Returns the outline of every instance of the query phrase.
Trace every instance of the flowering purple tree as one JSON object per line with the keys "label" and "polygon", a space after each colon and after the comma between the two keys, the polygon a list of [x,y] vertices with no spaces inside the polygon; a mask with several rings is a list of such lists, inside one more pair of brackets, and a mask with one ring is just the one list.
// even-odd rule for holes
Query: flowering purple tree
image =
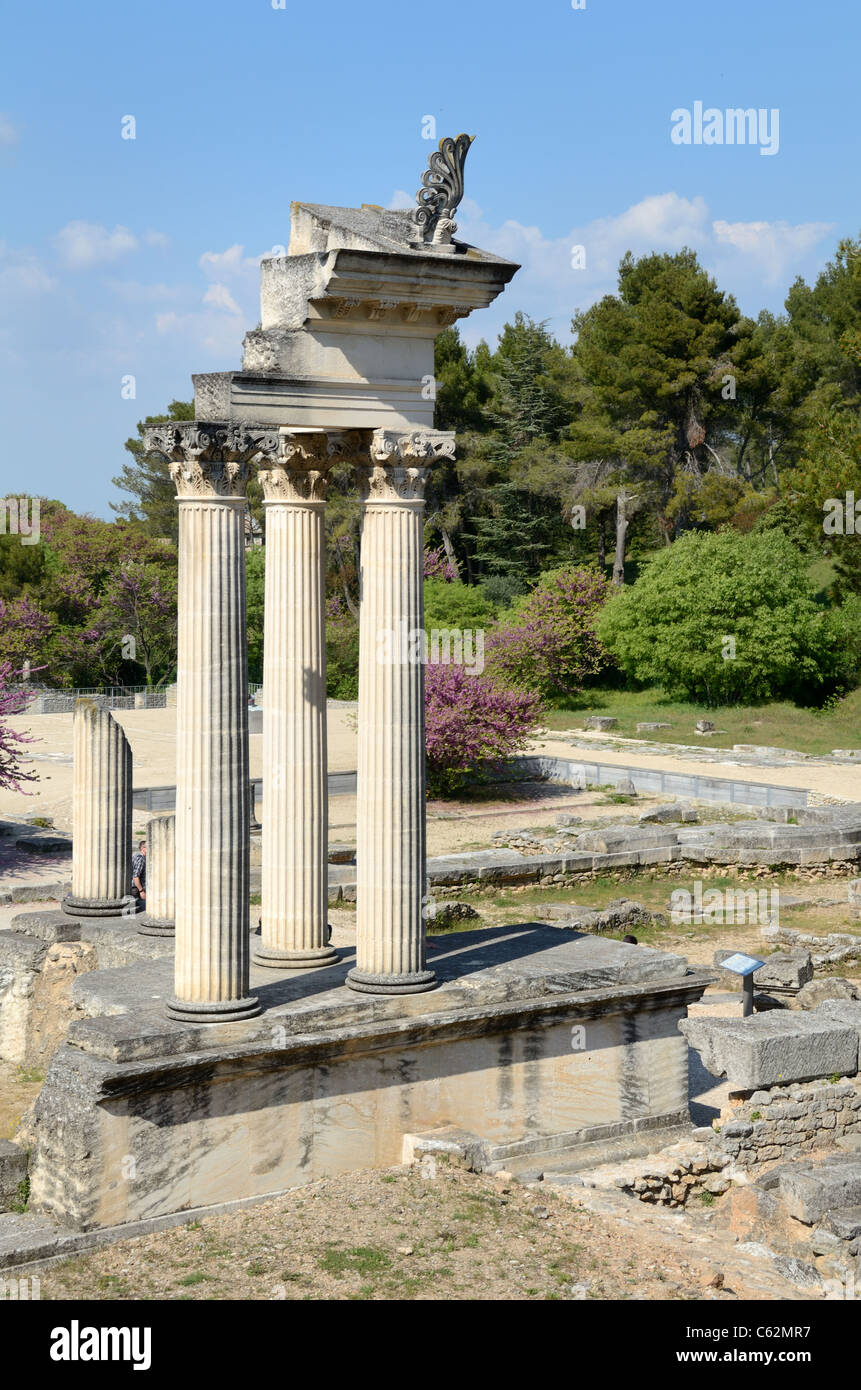
{"label": "flowering purple tree", "polygon": [[423,578],[428,579],[440,579],[450,582],[458,580],[459,576],[456,566],[447,558],[443,547],[436,549],[425,549],[423,557]]}
{"label": "flowering purple tree", "polygon": [[102,632],[102,664],[106,674],[119,684],[118,674],[125,659],[143,668],[146,684],[157,688],[173,673],[176,653],[177,631],[177,571],[154,563],[131,559],[122,562],[103,590],[96,622]]}
{"label": "flowering purple tree", "polygon": [[37,774],[22,767],[23,750],[22,745],[34,741],[31,737],[13,730],[4,722],[4,718],[24,712],[30,696],[26,690],[15,690],[10,687],[10,680],[14,672],[11,662],[0,663],[0,788],[23,792],[23,783],[39,780]]}
{"label": "flowering purple tree", "polygon": [[595,625],[601,609],[612,591],[602,574],[594,568],[566,565],[543,573],[534,589],[521,602],[517,610],[487,635],[487,670],[500,680],[517,688],[534,691],[546,698],[577,694],[587,678],[597,673],[612,660],[596,634]]}
{"label": "flowering purple tree", "polygon": [[429,791],[437,795],[452,795],[468,781],[482,780],[496,766],[522,749],[541,713],[541,702],[537,694],[502,688],[486,677],[469,674],[461,665],[431,665],[426,668],[425,693],[426,730],[426,761]]}
{"label": "flowering purple tree", "polygon": [[22,668],[28,660],[33,667],[40,664],[45,658],[54,625],[52,617],[33,603],[26,594],[18,598],[7,600],[0,598],[0,662],[8,663],[10,670]]}

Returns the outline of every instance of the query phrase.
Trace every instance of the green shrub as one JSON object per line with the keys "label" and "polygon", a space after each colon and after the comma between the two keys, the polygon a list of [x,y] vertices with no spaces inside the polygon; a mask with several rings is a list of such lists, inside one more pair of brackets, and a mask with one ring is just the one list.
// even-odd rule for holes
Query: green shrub
{"label": "green shrub", "polygon": [[425,622],[426,629],[438,628],[479,629],[487,628],[495,619],[496,607],[487,597],[482,587],[432,578],[424,582]]}
{"label": "green shrub", "polygon": [[[653,559],[634,585],[611,598],[598,620],[598,636],[635,681],[660,683],[671,696],[717,705],[784,697],[803,703],[820,701],[831,691],[857,683],[861,630],[861,603],[854,599],[831,611],[816,604],[804,557],[791,540],[778,530],[742,534],[728,529],[715,534],[688,532]],[[727,657],[729,638],[735,642],[735,657]]]}

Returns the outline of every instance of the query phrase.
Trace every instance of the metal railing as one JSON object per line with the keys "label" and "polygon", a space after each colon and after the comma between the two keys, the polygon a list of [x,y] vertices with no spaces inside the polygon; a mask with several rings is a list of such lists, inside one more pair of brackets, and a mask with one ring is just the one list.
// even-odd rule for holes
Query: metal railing
{"label": "metal railing", "polygon": [[[33,714],[73,712],[77,699],[88,698],[106,709],[161,709],[175,704],[176,685],[168,685],[157,689],[144,685],[117,687],[99,687],[60,689],[37,686],[23,686],[13,687],[31,696],[26,709]],[[249,682],[249,694],[257,698],[263,690],[262,684]]]}

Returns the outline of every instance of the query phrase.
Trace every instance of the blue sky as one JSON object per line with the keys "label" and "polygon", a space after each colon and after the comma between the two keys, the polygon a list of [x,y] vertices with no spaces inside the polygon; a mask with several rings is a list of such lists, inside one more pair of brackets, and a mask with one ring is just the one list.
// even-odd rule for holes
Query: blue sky
{"label": "blue sky", "polygon": [[[467,321],[467,340],[489,339],[518,308],[544,319],[565,342],[572,312],[613,289],[620,255],[691,245],[745,312],[780,308],[794,276],[815,277],[841,237],[859,233],[857,57],[861,21],[855,0],[726,0],[711,6],[691,0],[590,0],[578,11],[567,0],[436,0],[432,6],[393,0],[330,0],[325,5],[273,0],[151,0],[145,5],[89,0],[86,5],[36,5],[7,11],[0,68],[0,492],[30,491],[106,517],[126,438],[139,418],[191,394],[190,373],[239,367],[242,335],[258,321],[258,258],[288,241],[290,200],[397,205],[412,200],[433,143],[421,137],[423,117],[434,116],[437,137],[465,130],[478,137],[468,159],[459,234],[524,265],[497,305]],[[712,106],[779,110],[779,150],[769,157],[753,145],[677,145],[670,138],[672,111]],[[135,117],[135,140],[121,138],[124,116]],[[585,268],[570,265],[573,245],[585,247]],[[126,376],[135,377],[135,399],[121,395]]]}

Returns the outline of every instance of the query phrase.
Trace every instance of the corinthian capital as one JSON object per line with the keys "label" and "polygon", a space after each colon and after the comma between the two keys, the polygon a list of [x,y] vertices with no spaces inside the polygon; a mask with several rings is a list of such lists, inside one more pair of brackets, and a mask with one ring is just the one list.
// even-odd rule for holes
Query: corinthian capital
{"label": "corinthian capital", "polygon": [[278,446],[277,430],[234,424],[200,423],[193,421],[169,423],[150,427],[145,431],[144,442],[147,451],[159,453],[169,461],[169,471],[180,499],[231,499],[244,497],[251,463],[256,457],[276,454]]}
{"label": "corinthian capital", "polygon": [[423,503],[428,470],[418,466],[388,465],[377,465],[357,467],[356,476],[360,497],[364,503]]}
{"label": "corinthian capital", "polygon": [[257,472],[267,502],[325,502],[328,486],[328,472],[332,461],[330,444],[325,432],[293,431],[283,427],[279,431],[279,449],[277,457],[267,457]]}
{"label": "corinthian capital", "polygon": [[363,502],[370,503],[422,502],[428,474],[428,465],[441,458],[455,456],[455,432],[428,430],[405,431],[394,429],[378,429],[367,438],[358,456],[357,479]]}
{"label": "corinthian capital", "polygon": [[417,430],[406,432],[390,429],[379,429],[373,432],[370,449],[371,460],[378,464],[392,463],[397,464],[430,463],[445,457],[453,458],[455,453],[455,435],[453,431]]}

